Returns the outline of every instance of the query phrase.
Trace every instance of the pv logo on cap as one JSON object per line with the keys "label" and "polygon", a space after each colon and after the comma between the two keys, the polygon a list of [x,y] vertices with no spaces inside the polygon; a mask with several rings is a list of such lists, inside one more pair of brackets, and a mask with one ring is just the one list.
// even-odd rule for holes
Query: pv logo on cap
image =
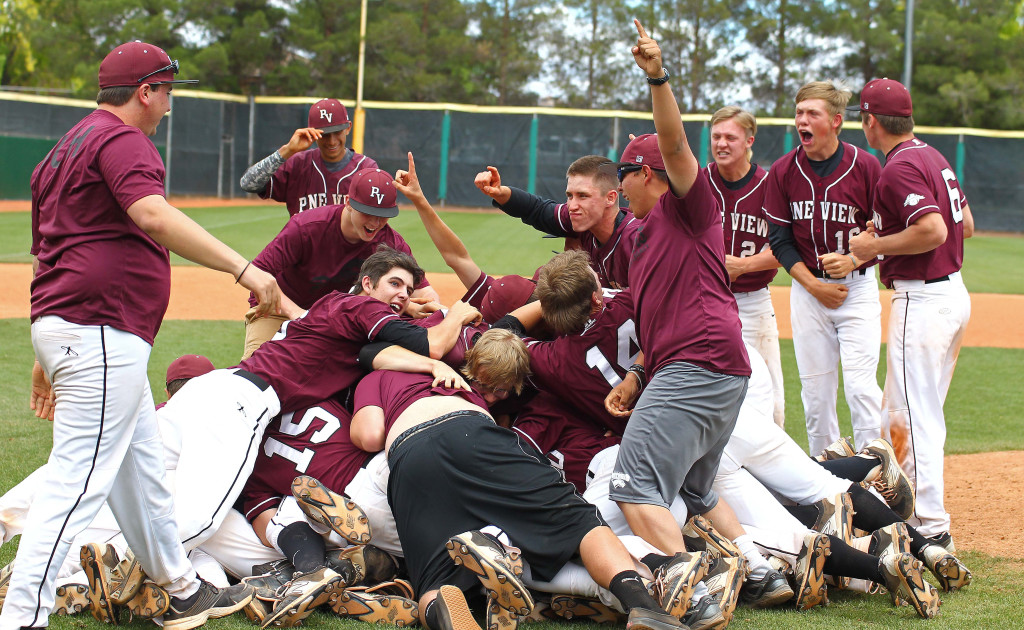
{"label": "pv logo on cap", "polygon": [[325,109],[320,109],[320,119],[327,119],[328,123],[332,122],[333,114]]}
{"label": "pv logo on cap", "polygon": [[384,195],[377,186],[373,186],[370,191],[370,195],[374,197],[377,201],[377,203],[383,205]]}

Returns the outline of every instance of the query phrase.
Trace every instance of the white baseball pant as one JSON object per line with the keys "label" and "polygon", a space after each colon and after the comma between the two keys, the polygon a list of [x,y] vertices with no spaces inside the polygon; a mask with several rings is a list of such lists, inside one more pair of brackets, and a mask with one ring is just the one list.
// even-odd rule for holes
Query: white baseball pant
{"label": "white baseball pant", "polygon": [[959,272],[949,275],[949,280],[927,284],[922,281],[895,280],[890,317],[885,390],[887,431],[901,458],[901,466],[915,484],[916,502],[914,514],[908,520],[922,535],[931,536],[949,531],[950,517],[944,508],[944,445],[946,434],[943,408],[971,311],[970,297]]}
{"label": "white baseball pant", "polygon": [[769,289],[766,287],[756,291],[735,293],[742,329],[743,340],[749,348],[754,348],[767,364],[772,383],[774,400],[773,417],[776,424],[783,428],[785,423],[785,395],[777,321]]}
{"label": "white baseball pant", "polygon": [[838,386],[838,367],[841,360],[846,400],[850,409],[855,445],[860,448],[881,435],[881,405],[882,393],[877,381],[877,369],[881,338],[881,307],[874,266],[861,275],[859,270],[842,279],[822,279],[817,281],[847,286],[848,292],[842,305],[835,309],[828,309],[795,281],[791,289],[791,319],[795,355],[801,380],[801,396],[804,408],[809,452],[815,455],[840,437],[836,405]]}

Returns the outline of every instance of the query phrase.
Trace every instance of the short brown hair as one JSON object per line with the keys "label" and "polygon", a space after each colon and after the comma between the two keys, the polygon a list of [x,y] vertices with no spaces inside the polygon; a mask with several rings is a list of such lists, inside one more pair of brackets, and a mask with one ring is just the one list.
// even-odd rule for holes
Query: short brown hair
{"label": "short brown hair", "polygon": [[[746,131],[747,138],[756,136],[757,130],[757,123],[754,115],[738,106],[733,105],[723,107],[716,111],[711,118],[710,125],[712,128],[717,124],[729,120],[734,120],[742,128]],[[746,157],[749,162],[752,158],[752,149],[748,149]]]}
{"label": "short brown hair", "polygon": [[805,84],[799,89],[795,98],[796,104],[809,99],[821,99],[825,101],[830,115],[843,114],[852,96],[852,91],[839,81],[832,80],[828,81],[813,81]]}
{"label": "short brown hair", "polygon": [[913,132],[914,126],[913,116],[896,116],[876,114],[871,114],[868,112],[862,112],[862,115],[869,115],[874,116],[884,130],[888,133],[897,136],[902,136]]}
{"label": "short brown hair", "polygon": [[617,189],[618,183],[614,170],[602,170],[601,166],[613,163],[606,157],[598,155],[589,155],[576,159],[567,170],[566,176],[588,176],[592,178],[596,186],[604,193]]}
{"label": "short brown hair", "polygon": [[122,106],[128,103],[132,98],[139,86],[113,86],[99,90],[96,99],[97,104],[107,104],[113,106]]}
{"label": "short brown hair", "polygon": [[590,264],[589,254],[581,250],[568,250],[557,255],[541,268],[538,280],[536,294],[541,304],[545,320],[557,334],[569,334],[582,330],[591,316],[591,298],[594,292],[601,290]]}
{"label": "short brown hair", "polygon": [[525,379],[531,374],[529,353],[524,341],[507,329],[494,328],[487,331],[479,336],[473,346],[466,352],[465,361],[461,371],[465,377],[489,386],[508,386],[517,394],[521,393]]}
{"label": "short brown hair", "polygon": [[363,278],[369,277],[372,286],[376,287],[380,279],[392,269],[397,267],[407,271],[413,276],[413,286],[417,286],[423,281],[425,273],[412,256],[403,252],[398,251],[382,243],[374,253],[365,260],[360,268],[356,284],[361,288]]}

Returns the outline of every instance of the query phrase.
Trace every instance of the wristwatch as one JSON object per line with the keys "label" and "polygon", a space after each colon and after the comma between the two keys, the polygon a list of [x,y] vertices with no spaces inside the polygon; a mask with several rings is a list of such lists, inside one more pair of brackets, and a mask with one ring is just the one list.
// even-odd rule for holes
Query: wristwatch
{"label": "wristwatch", "polygon": [[653,86],[661,85],[669,81],[670,75],[667,69],[663,68],[664,76],[657,78],[652,78],[648,77],[647,80],[648,83]]}

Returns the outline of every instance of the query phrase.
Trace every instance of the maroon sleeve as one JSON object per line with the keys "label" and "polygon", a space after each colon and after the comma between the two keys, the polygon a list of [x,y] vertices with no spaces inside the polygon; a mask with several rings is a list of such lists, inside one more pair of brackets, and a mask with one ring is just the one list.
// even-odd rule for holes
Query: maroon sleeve
{"label": "maroon sleeve", "polygon": [[788,209],[788,205],[784,193],[784,188],[780,179],[784,175],[785,167],[782,158],[773,164],[768,172],[763,205],[766,218],[771,222],[780,225],[788,225],[792,223],[791,215]]}
{"label": "maroon sleeve", "polygon": [[135,130],[119,134],[107,141],[98,152],[97,162],[103,177],[118,204],[125,210],[138,200],[151,195],[164,196],[164,166],[159,154],[150,140],[142,135],[141,131]]}
{"label": "maroon sleeve", "polygon": [[939,204],[922,172],[906,161],[897,161],[887,166],[886,177],[879,181],[874,212],[881,214],[886,230],[897,221],[904,227],[908,227],[925,214],[939,211]]}
{"label": "maroon sleeve", "polygon": [[666,204],[666,213],[673,222],[685,226],[694,233],[702,232],[711,226],[721,226],[721,213],[714,197],[708,179],[698,174],[693,184],[684,197],[677,197],[671,189],[666,193],[676,203]]}
{"label": "maroon sleeve", "polygon": [[337,336],[357,342],[369,342],[374,340],[381,331],[385,324],[394,321],[400,321],[398,316],[388,305],[373,298],[338,300],[329,305],[330,310],[328,324]]}
{"label": "maroon sleeve", "polygon": [[353,413],[358,412],[362,407],[374,406],[383,408],[384,406],[381,395],[381,388],[383,373],[382,371],[374,371],[361,379],[355,390],[353,408]]}

